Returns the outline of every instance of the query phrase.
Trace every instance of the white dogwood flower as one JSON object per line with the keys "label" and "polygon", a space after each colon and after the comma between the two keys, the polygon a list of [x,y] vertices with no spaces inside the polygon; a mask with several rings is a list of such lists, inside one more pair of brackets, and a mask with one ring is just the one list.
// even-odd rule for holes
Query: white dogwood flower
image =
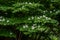
{"label": "white dogwood flower", "polygon": [[42,18],[42,16],[39,17]]}
{"label": "white dogwood flower", "polygon": [[40,26],[41,25],[38,25],[38,29]]}
{"label": "white dogwood flower", "polygon": [[28,2],[25,2],[25,4],[28,4]]}
{"label": "white dogwood flower", "polygon": [[33,26],[36,26],[38,24],[33,24]]}
{"label": "white dogwood flower", "polygon": [[52,18],[47,18],[50,20]]}
{"label": "white dogwood flower", "polygon": [[26,28],[28,28],[28,25],[25,25]]}
{"label": "white dogwood flower", "polygon": [[1,18],[0,21],[2,21]]}
{"label": "white dogwood flower", "polygon": [[11,35],[14,33],[10,32]]}
{"label": "white dogwood flower", "polygon": [[49,12],[52,13],[52,11]]}
{"label": "white dogwood flower", "polygon": [[23,28],[26,28],[25,24],[24,26],[23,24]]}
{"label": "white dogwood flower", "polygon": [[37,19],[40,19],[40,17],[37,17]]}
{"label": "white dogwood flower", "polygon": [[29,4],[32,4],[30,1]]}
{"label": "white dogwood flower", "polygon": [[29,17],[28,20],[31,20]]}
{"label": "white dogwood flower", "polygon": [[0,18],[3,18],[1,15]]}
{"label": "white dogwood flower", "polygon": [[48,19],[48,17],[44,17],[46,18],[47,21]]}
{"label": "white dogwood flower", "polygon": [[43,11],[44,14],[46,11]]}
{"label": "white dogwood flower", "polygon": [[5,23],[4,25],[6,25]]}
{"label": "white dogwood flower", "polygon": [[43,17],[46,17],[44,14]]}
{"label": "white dogwood flower", "polygon": [[57,11],[55,9],[52,11]]}
{"label": "white dogwood flower", "polygon": [[31,18],[34,19],[33,15]]}
{"label": "white dogwood flower", "polygon": [[2,20],[3,21],[5,21],[4,17]]}
{"label": "white dogwood flower", "polygon": [[7,14],[9,13],[4,13]]}
{"label": "white dogwood flower", "polygon": [[32,25],[32,29],[35,29],[34,25],[33,27]]}
{"label": "white dogwood flower", "polygon": [[9,20],[6,21],[9,22]]}

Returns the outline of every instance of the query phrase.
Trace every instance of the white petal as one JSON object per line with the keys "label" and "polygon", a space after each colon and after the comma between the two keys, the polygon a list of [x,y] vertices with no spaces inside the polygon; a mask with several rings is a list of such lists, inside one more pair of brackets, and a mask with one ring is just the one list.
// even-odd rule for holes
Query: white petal
{"label": "white petal", "polygon": [[28,2],[24,2],[27,4],[28,4]]}
{"label": "white petal", "polygon": [[29,17],[28,20],[31,20]]}
{"label": "white petal", "polygon": [[52,18],[47,18],[50,20]]}
{"label": "white petal", "polygon": [[2,20],[3,21],[5,21],[4,17]]}
{"label": "white petal", "polygon": [[26,25],[24,26],[28,28],[28,25]]}
{"label": "white petal", "polygon": [[46,17],[44,14],[43,17]]}
{"label": "white petal", "polygon": [[4,13],[7,14],[9,13]]}
{"label": "white petal", "polygon": [[42,16],[39,17],[42,18]]}
{"label": "white petal", "polygon": [[9,20],[6,21],[9,22]]}
{"label": "white petal", "polygon": [[28,4],[33,4],[31,2]]}
{"label": "white petal", "polygon": [[57,10],[52,10],[55,11]]}
{"label": "white petal", "polygon": [[26,28],[24,24],[23,27],[24,28]]}
{"label": "white petal", "polygon": [[52,11],[49,12],[52,13]]}
{"label": "white petal", "polygon": [[36,26],[38,24],[33,24],[33,26]]}
{"label": "white petal", "polygon": [[40,26],[41,25],[38,25],[38,29]]}
{"label": "white petal", "polygon": [[34,25],[33,27],[32,25],[32,29],[35,29]]}
{"label": "white petal", "polygon": [[40,17],[37,17],[37,19],[40,19]]}
{"label": "white petal", "polygon": [[12,34],[11,32],[10,34]]}
{"label": "white petal", "polygon": [[0,18],[3,18],[1,15]]}
{"label": "white petal", "polygon": [[33,15],[31,18],[34,19]]}
{"label": "white petal", "polygon": [[4,25],[6,25],[5,23]]}
{"label": "white petal", "polygon": [[46,17],[46,20],[48,20],[48,17]]}
{"label": "white petal", "polygon": [[2,21],[1,18],[0,21]]}
{"label": "white petal", "polygon": [[47,11],[42,11],[45,13]]}

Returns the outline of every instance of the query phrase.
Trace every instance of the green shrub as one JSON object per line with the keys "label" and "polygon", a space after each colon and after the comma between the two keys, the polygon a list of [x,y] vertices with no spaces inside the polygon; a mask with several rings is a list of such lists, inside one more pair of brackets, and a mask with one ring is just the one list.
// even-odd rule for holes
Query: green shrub
{"label": "green shrub", "polygon": [[[20,39],[18,40],[23,40],[24,38],[23,34],[24,35],[29,39],[26,40],[59,40],[60,35],[59,37],[60,33],[60,24],[59,26],[60,22],[59,19],[60,21],[59,16],[60,18],[60,4],[58,0],[56,1],[57,0],[52,1],[48,0],[45,1],[41,0],[43,1],[40,0],[42,2],[38,2],[39,0],[36,0],[32,2],[24,2],[26,1],[22,2],[16,2],[14,1],[13,3],[9,4],[6,3],[6,4],[1,3],[0,10],[0,27],[1,25],[0,32],[0,36],[9,37],[13,37],[18,39],[16,40]],[[8,3],[11,2],[10,0]],[[21,31],[22,34],[20,34]],[[3,0],[0,1],[1,2]],[[58,5],[58,9],[57,7]],[[22,35],[22,39],[21,37]],[[56,4],[57,3],[59,4]]]}

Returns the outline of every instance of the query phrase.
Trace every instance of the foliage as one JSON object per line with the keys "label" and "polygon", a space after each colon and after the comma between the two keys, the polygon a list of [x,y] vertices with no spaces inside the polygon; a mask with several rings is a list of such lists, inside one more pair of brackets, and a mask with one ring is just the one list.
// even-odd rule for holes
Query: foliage
{"label": "foliage", "polygon": [[[4,1],[5,4],[4,5],[1,1],[3,0],[0,0],[1,4],[0,5],[0,27],[1,25],[0,32],[0,36],[8,37],[12,37],[16,38],[19,34],[20,32],[23,33],[19,35],[23,35],[27,36],[28,39],[26,39],[29,40],[29,39],[32,40],[59,40],[60,30],[60,24],[59,26],[60,22],[59,19],[60,21],[59,16],[60,18],[60,5],[59,0],[52,0],[54,1],[50,0],[45,0],[47,1],[42,0],[38,1],[40,0],[35,0],[34,2],[34,0],[31,2],[30,2],[26,0],[24,2],[24,0],[20,2],[16,2],[13,0],[15,2],[13,2],[10,0],[7,2],[8,1],[6,0],[6,2]],[[16,0],[19,1],[21,0]],[[57,7],[58,5],[58,9]],[[28,2],[25,2],[26,1]]]}

